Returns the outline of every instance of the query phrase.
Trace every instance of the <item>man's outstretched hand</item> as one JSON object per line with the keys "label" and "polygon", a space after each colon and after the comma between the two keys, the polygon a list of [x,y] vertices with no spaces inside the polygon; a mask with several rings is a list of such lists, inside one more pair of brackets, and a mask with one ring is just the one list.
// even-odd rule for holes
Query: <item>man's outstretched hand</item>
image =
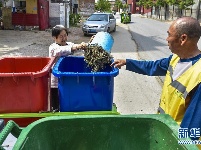
{"label": "man's outstretched hand", "polygon": [[116,60],[110,65],[115,67],[121,69],[122,66],[126,65],[126,60],[124,59],[118,59]]}

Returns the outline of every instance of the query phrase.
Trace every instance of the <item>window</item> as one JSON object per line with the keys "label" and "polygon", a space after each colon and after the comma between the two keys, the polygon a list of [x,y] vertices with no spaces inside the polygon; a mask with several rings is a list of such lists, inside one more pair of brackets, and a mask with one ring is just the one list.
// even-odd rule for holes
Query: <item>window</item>
{"label": "window", "polygon": [[114,16],[111,14],[110,13],[109,19],[114,19]]}
{"label": "window", "polygon": [[26,1],[20,1],[20,6],[21,8],[25,8],[26,6]]}

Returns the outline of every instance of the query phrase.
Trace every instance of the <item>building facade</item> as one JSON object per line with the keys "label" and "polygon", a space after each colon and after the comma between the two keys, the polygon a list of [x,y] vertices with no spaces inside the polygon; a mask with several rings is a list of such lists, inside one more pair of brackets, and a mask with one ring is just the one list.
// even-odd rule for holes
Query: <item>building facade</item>
{"label": "building facade", "polygon": [[15,26],[39,26],[39,30],[44,30],[48,28],[50,28],[58,24],[61,24],[68,28],[69,28],[69,17],[70,13],[78,13],[83,16],[86,16],[92,14],[95,10],[95,0],[9,0],[7,3],[6,1],[3,7],[4,12],[2,12],[5,29],[12,29],[14,25]]}

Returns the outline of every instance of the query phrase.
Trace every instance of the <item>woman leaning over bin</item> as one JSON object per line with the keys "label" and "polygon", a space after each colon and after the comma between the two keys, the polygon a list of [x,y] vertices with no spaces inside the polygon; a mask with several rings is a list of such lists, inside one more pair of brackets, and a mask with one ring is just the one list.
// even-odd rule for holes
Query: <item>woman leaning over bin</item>
{"label": "woman leaning over bin", "polygon": [[[81,49],[84,50],[86,49],[87,44],[83,42],[80,44],[75,44],[71,42],[67,42],[68,37],[68,33],[66,28],[62,25],[56,25],[56,26],[52,28],[52,37],[53,37],[55,42],[50,45],[49,48],[49,57],[57,57],[71,55],[76,51]],[[58,80],[55,76],[51,74],[51,93],[50,97],[52,110],[56,111],[59,110],[59,106],[58,89]]]}

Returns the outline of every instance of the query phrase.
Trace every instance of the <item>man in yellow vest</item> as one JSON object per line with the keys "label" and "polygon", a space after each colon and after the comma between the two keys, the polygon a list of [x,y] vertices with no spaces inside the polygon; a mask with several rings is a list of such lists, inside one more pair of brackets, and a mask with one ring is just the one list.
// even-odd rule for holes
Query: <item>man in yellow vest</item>
{"label": "man in yellow vest", "polygon": [[[195,128],[201,130],[201,66],[201,52],[198,48],[197,44],[200,38],[201,28],[199,22],[195,19],[191,17],[184,17],[176,20],[169,27],[167,40],[169,48],[173,54],[166,58],[154,61],[144,61],[128,59],[124,60],[122,59],[116,60],[110,65],[116,67],[120,69],[122,65],[126,65],[126,70],[132,71],[140,74],[152,76],[161,76],[166,75],[162,92],[158,113],[165,113],[170,115],[178,124],[182,128],[186,128],[190,129]],[[194,140],[200,138],[200,131],[198,137],[190,137]]]}

